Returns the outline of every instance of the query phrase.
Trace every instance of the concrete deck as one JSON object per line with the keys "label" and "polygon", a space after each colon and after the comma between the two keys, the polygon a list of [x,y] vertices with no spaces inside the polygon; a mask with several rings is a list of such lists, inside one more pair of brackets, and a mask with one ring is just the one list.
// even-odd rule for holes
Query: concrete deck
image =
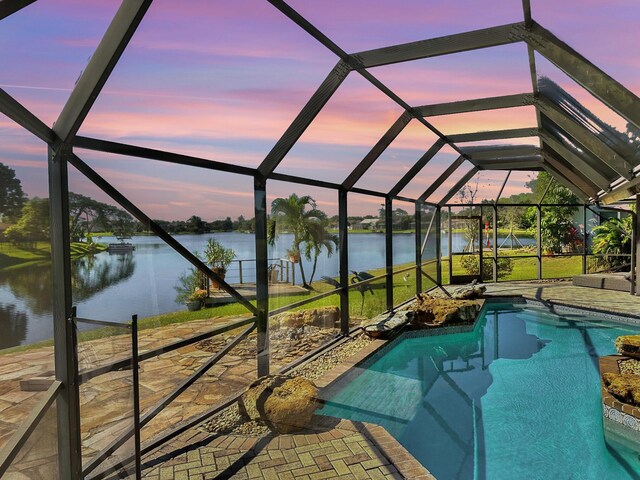
{"label": "concrete deck", "polygon": [[542,282],[509,282],[493,284],[487,284],[487,295],[521,295],[526,298],[561,304],[571,305],[597,311],[618,313],[625,315],[640,316],[640,296],[633,296],[626,292],[596,289],[578,286],[573,286],[570,280],[546,283]]}

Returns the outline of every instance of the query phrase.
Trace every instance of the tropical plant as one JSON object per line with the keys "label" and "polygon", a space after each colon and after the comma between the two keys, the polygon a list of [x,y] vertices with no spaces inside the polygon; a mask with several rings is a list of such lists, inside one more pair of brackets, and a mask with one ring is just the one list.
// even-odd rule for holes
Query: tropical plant
{"label": "tropical plant", "polygon": [[177,303],[184,303],[199,299],[198,296],[202,296],[200,292],[204,291],[206,295],[206,290],[202,289],[204,274],[195,268],[192,267],[188,273],[184,273],[179,277],[178,282],[174,287],[177,293],[176,300]]}
{"label": "tropical plant", "polygon": [[214,239],[209,239],[203,252],[206,263],[209,264],[212,269],[216,269],[224,275],[232,261],[236,258],[236,254],[233,249],[225,247],[218,241]]}
{"label": "tropical plant", "polygon": [[620,256],[631,254],[632,236],[632,216],[630,215],[622,219],[614,218],[610,219],[593,229],[594,234],[592,246],[593,253],[600,256],[597,261],[599,266],[610,269],[619,267],[629,262],[627,257]]}
{"label": "tropical plant", "polygon": [[326,218],[309,223],[308,237],[305,242],[305,257],[310,260],[313,256],[313,264],[312,271],[310,276],[309,283],[312,283],[316,272],[318,258],[323,248],[327,249],[327,257],[331,257],[334,252],[334,246],[337,248],[339,240],[338,236],[328,231],[329,220]]}
{"label": "tropical plant", "polygon": [[[324,212],[316,208],[316,202],[310,195],[300,196],[294,193],[286,198],[278,198],[274,199],[271,205],[271,215],[268,226],[268,241],[270,245],[274,245],[279,234],[283,232],[288,232],[293,234],[293,238],[290,250],[296,253],[302,252],[304,244],[312,239],[312,235],[311,230],[317,228],[312,225],[328,218]],[[300,270],[304,288],[309,288],[302,263],[300,263]],[[306,258],[310,259],[311,254],[306,255],[307,251],[304,249]]]}

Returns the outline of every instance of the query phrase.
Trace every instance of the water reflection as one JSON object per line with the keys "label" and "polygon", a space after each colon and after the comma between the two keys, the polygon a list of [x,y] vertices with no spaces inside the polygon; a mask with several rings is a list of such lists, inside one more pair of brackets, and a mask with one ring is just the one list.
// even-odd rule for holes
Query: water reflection
{"label": "water reflection", "polygon": [[134,273],[136,264],[134,256],[132,252],[126,252],[112,255],[103,254],[96,256],[88,256],[77,259],[73,262],[72,275],[72,285],[74,302],[84,301],[105,289],[131,277]]}
{"label": "water reflection", "polygon": [[[506,322],[498,322],[498,313],[489,311],[473,331],[454,335],[411,338],[405,338],[394,349],[392,344],[385,354],[375,356],[363,366],[365,370],[328,401],[321,413],[328,415],[381,424],[418,459],[447,459],[441,462],[429,463],[429,468],[437,478],[450,479],[485,478],[484,443],[484,431],[480,401],[494,381],[488,366],[498,359],[528,359],[540,351],[548,342],[528,333],[525,319],[515,317]],[[520,312],[516,306],[511,313]]]}
{"label": "water reflection", "polygon": [[[6,270],[0,270],[0,329],[3,333],[0,337],[0,349],[44,339],[51,338],[53,329],[52,314],[52,275],[50,263],[44,263]],[[131,277],[135,271],[136,263],[132,252],[115,256],[104,253],[98,255],[79,258],[72,261],[72,285],[74,302],[86,301],[101,292]]]}
{"label": "water reflection", "polygon": [[0,323],[2,331],[2,335],[0,335],[0,349],[2,349],[21,344],[26,339],[27,327],[27,316],[26,312],[17,309],[15,305],[11,304],[0,304]]}

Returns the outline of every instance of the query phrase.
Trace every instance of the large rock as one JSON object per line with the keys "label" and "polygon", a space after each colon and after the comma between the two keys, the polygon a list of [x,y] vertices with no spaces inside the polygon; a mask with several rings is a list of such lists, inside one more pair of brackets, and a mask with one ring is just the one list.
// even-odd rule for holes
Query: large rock
{"label": "large rock", "polygon": [[318,405],[316,401],[318,389],[312,382],[301,377],[295,377],[287,375],[273,375],[260,378],[251,384],[239,400],[239,409],[242,416],[251,420],[260,420],[272,429],[280,433],[291,433],[302,429],[308,425]]}
{"label": "large rock", "polygon": [[458,300],[421,294],[417,296],[416,302],[411,307],[414,314],[412,325],[420,327],[427,327],[440,326],[448,324],[473,323],[475,320],[482,306],[482,300]]}
{"label": "large rock", "polygon": [[296,328],[300,328],[306,325],[311,325],[323,328],[334,328],[339,324],[340,318],[340,311],[338,307],[323,307],[314,309],[287,312],[274,316],[270,322],[276,328],[287,327]]}
{"label": "large rock", "polygon": [[407,324],[413,318],[413,312],[405,310],[392,313],[383,314],[376,317],[368,324],[363,327],[364,332],[369,336],[373,338],[388,338],[394,334]]}
{"label": "large rock", "polygon": [[603,378],[604,384],[607,390],[616,398],[622,402],[636,406],[640,406],[640,376],[635,375],[612,373],[604,373]]}
{"label": "large rock", "polygon": [[640,359],[640,335],[629,335],[625,336],[619,336],[615,341],[615,346],[619,354],[638,359]]}
{"label": "large rock", "polygon": [[463,286],[453,289],[450,293],[452,299],[460,300],[467,299],[476,299],[482,297],[482,296],[486,290],[486,286],[482,284],[471,283],[473,284]]}

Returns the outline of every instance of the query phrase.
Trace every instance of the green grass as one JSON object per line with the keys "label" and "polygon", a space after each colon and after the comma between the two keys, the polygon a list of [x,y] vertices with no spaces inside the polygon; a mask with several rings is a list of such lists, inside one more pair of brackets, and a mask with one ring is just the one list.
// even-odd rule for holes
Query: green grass
{"label": "green grass", "polygon": [[[37,242],[27,245],[15,245],[9,242],[0,242],[0,269],[19,268],[50,261],[50,242]],[[107,249],[107,244],[95,243],[89,244],[82,242],[71,242],[70,246],[71,258],[78,257],[94,253],[99,253]]]}
{"label": "green grass", "polygon": [[[139,329],[142,330],[204,319],[221,320],[235,317],[252,315],[245,307],[237,302],[194,311],[182,310],[145,318],[139,320]],[[358,323],[360,318],[371,318],[386,311],[386,280],[382,278],[371,283],[371,290],[364,291],[364,304],[362,294],[353,288],[349,292],[350,315],[353,319],[352,326]],[[543,257],[543,278],[562,278],[581,273],[582,261],[581,256],[565,257]],[[411,269],[406,272],[394,274],[393,281],[393,296],[394,306],[415,296],[415,270]],[[293,295],[269,296],[269,310],[274,310],[334,289],[325,282],[320,281],[312,284],[314,288],[308,295]],[[535,280],[537,275],[537,258],[515,258],[513,273],[499,281],[518,280]],[[124,333],[119,328],[98,328],[81,333],[81,341],[87,341]],[[314,301],[291,310],[293,311],[340,305],[340,296],[336,294]],[[0,351],[3,354],[25,351],[52,345],[52,341],[48,340],[28,345],[15,347]],[[422,269],[433,278],[436,279],[436,262],[425,262]],[[461,266],[459,256],[454,256],[453,273],[461,275],[467,273]],[[443,258],[442,265],[443,283],[449,283],[448,268],[448,258]],[[422,283],[423,291],[435,285],[428,278],[423,276]],[[519,256],[531,254],[531,252],[514,250],[512,255]],[[377,276],[384,273],[384,269],[369,270],[372,275]],[[401,270],[411,264],[393,266],[395,271]],[[409,273],[405,280],[405,273]],[[254,306],[257,302],[251,301]]]}
{"label": "green grass", "polygon": [[7,242],[0,242],[0,269],[11,267],[22,264],[30,264],[44,262],[50,260],[50,246],[49,242],[36,242],[31,245],[17,245]]}

